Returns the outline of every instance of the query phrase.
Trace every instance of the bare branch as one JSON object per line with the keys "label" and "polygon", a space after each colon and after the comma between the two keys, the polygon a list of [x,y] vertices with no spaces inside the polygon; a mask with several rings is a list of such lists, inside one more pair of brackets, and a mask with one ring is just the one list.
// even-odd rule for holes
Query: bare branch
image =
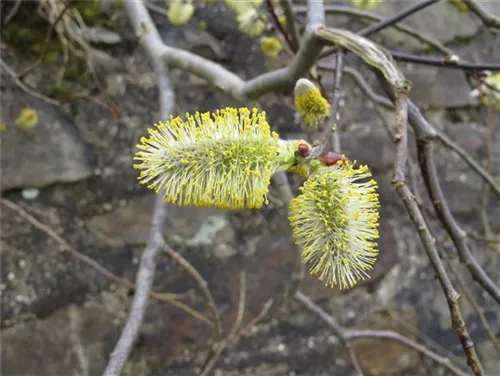
{"label": "bare branch", "polygon": [[[134,343],[139,333],[147,306],[156,266],[156,258],[159,248],[163,245],[162,232],[166,215],[166,207],[160,193],[156,199],[148,242],[142,255],[136,279],[137,288],[126,324],[114,349],[102,376],[116,376],[120,375],[132,349]],[[153,65],[158,81],[160,111],[162,119],[166,119],[173,113],[175,105],[175,99],[166,70],[155,48],[161,41],[160,37],[149,16],[143,3],[125,2],[130,19],[133,20],[135,33],[143,32],[141,41],[146,50]],[[146,14],[147,18],[140,18]]]}
{"label": "bare branch", "polygon": [[295,299],[299,302],[306,308],[320,317],[332,330],[334,334],[338,337],[342,344],[348,351],[354,367],[355,367],[357,374],[362,376],[363,372],[355,353],[350,344],[347,337],[345,335],[345,331],[332,316],[325,312],[321,307],[316,304],[308,297],[298,290],[295,295]]}
{"label": "bare branch", "polygon": [[173,259],[180,266],[186,271],[188,275],[192,277],[196,282],[198,286],[205,296],[209,307],[211,309],[213,317],[215,321],[214,334],[214,339],[218,341],[222,332],[220,314],[216,304],[208,287],[208,283],[206,281],[200,274],[195,267],[192,266],[187,260],[174,250],[170,247],[164,243],[165,244],[164,248],[169,257]]}
{"label": "bare branch", "polygon": [[408,112],[407,114],[408,98],[406,93],[395,92],[396,110],[396,129],[395,140],[397,149],[395,165],[394,166],[393,185],[403,201],[425,249],[442,287],[448,303],[452,320],[452,325],[456,332],[459,338],[467,358],[468,364],[476,376],[484,375],[482,367],[476,353],[473,341],[469,334],[462,316],[458,303],[459,294],[455,290],[440,258],[435,245],[435,241],[430,232],[413,194],[406,184],[405,177],[405,170],[407,158],[407,135],[408,131],[407,127]]}
{"label": "bare branch", "polygon": [[[440,51],[446,55],[453,55],[452,50],[448,48],[440,42],[429,35],[428,35],[405,24],[397,23],[389,26],[416,39],[423,43],[428,45],[439,51]],[[372,12],[357,9],[345,6],[329,5],[325,5],[325,13],[333,13],[344,14],[376,21],[380,22],[384,20],[384,17]],[[306,6],[297,6],[294,8],[297,13],[301,13],[306,11]],[[324,52],[321,56],[324,57],[334,53],[335,49],[332,49]]]}
{"label": "bare branch", "polygon": [[436,3],[441,0],[425,0],[412,5],[398,13],[395,14],[390,17],[383,20],[364,29],[357,33],[358,35],[366,37],[378,32],[397,23],[407,17],[427,7]]}
{"label": "bare branch", "polygon": [[[334,88],[331,103],[331,114],[329,119],[322,134],[322,138],[326,144],[326,146],[331,146],[335,152],[340,153],[341,151],[340,145],[340,141],[337,130],[337,120],[340,100],[341,94],[341,83],[343,70],[344,66],[343,67],[344,51],[338,51],[336,55],[335,75],[334,82]],[[328,137],[331,135],[333,137]]]}
{"label": "bare branch", "polygon": [[148,241],[145,249],[142,255],[136,279],[136,284],[137,288],[134,297],[129,315],[124,328],[116,345],[111,355],[105,370],[102,376],[115,376],[120,375],[132,349],[132,347],[139,333],[149,299],[149,293],[151,289],[153,279],[156,266],[156,257],[158,250],[162,244],[162,230],[166,214],[166,208],[160,195],[156,200],[151,229]]}
{"label": "bare branch", "polygon": [[319,0],[307,0],[307,23],[308,27],[312,29],[320,25],[324,25],[325,21],[325,17],[323,0],[317,1]]}
{"label": "bare branch", "polygon": [[287,44],[291,51],[295,52],[298,48],[296,45],[294,48],[294,45],[290,37],[281,24],[275,11],[273,2],[271,0],[267,0],[266,2],[267,4],[267,8],[268,12],[273,20],[276,27],[280,32],[284,38],[287,43]]}
{"label": "bare branch", "polygon": [[398,51],[392,51],[391,49],[390,53],[395,60],[398,61],[410,62],[425,65],[435,66],[453,69],[458,69],[466,71],[477,71],[481,70],[500,71],[500,63],[473,63],[454,59],[450,59],[447,57],[431,57],[416,55]]}
{"label": "bare branch", "polygon": [[500,198],[500,186],[493,176],[469,155],[462,147],[457,144],[444,133],[442,131],[436,130],[437,134],[437,139],[445,145],[454,151],[474,170],[486,181],[497,195]]}
{"label": "bare branch", "polygon": [[292,50],[296,52],[299,48],[299,33],[295,17],[292,6],[292,0],[280,0],[280,4],[283,9],[286,19],[286,23],[288,34],[290,35],[291,41]]}
{"label": "bare branch", "polygon": [[2,73],[4,72],[11,77],[16,85],[22,90],[28,94],[46,103],[53,105],[59,106],[60,102],[51,98],[45,96],[37,92],[33,89],[29,87],[21,81],[15,71],[7,64],[0,58],[0,65],[2,69]]}
{"label": "bare branch", "polygon": [[489,12],[484,9],[477,1],[473,0],[463,0],[464,4],[469,8],[469,10],[478,16],[485,25],[492,28],[500,29],[500,18],[496,17]]}

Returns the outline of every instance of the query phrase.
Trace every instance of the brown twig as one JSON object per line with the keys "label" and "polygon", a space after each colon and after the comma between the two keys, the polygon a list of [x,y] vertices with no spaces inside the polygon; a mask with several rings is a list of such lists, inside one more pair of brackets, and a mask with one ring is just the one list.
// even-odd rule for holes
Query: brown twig
{"label": "brown twig", "polygon": [[335,335],[341,342],[348,352],[358,375],[362,376],[363,372],[355,353],[345,334],[345,331],[332,316],[327,313],[312,300],[300,291],[297,292],[294,297],[300,303],[306,308],[320,317],[332,330]]}
{"label": "brown twig", "polygon": [[46,34],[45,40],[42,46],[42,50],[39,56],[35,62],[18,74],[18,77],[21,78],[32,70],[40,64],[43,60],[47,51],[52,34],[56,26],[61,20],[66,12],[71,6],[71,2],[72,1],[68,0],[53,22],[51,24]]}
{"label": "brown twig", "polygon": [[[32,225],[53,239],[58,244],[60,249],[69,253],[74,258],[79,261],[84,263],[92,268],[108,279],[123,286],[132,291],[136,291],[136,285],[128,280],[118,276],[104,267],[95,260],[81,253],[74,248],[64,239],[48,226],[39,221],[25,210],[16,204],[4,198],[0,198],[0,203],[17,213],[21,217],[28,221]],[[214,323],[188,306],[174,298],[171,294],[168,294],[152,291],[151,297],[160,302],[170,304],[182,310],[208,325],[213,328]]]}
{"label": "brown twig", "polygon": [[500,63],[475,63],[452,59],[445,57],[431,57],[411,54],[404,52],[391,50],[389,51],[393,58],[397,61],[409,62],[426,65],[455,69],[459,69],[465,71],[480,71],[485,70],[496,71],[500,71]]}
{"label": "brown twig", "polygon": [[445,294],[449,307],[452,320],[452,325],[456,332],[467,358],[467,363],[476,376],[484,375],[482,367],[476,353],[473,341],[469,334],[462,316],[458,303],[459,296],[453,286],[436,249],[434,239],[429,230],[413,194],[406,184],[405,175],[405,171],[407,158],[408,108],[408,95],[402,91],[395,94],[396,118],[396,127],[395,140],[397,149],[393,175],[393,185],[403,201],[406,207],[411,219],[414,224]]}
{"label": "brown twig", "polygon": [[[440,42],[431,36],[427,35],[421,31],[402,23],[397,23],[390,26],[392,28],[410,36],[446,55],[453,55],[452,50],[448,48]],[[379,22],[383,22],[384,17],[375,13],[346,6],[330,5],[325,5],[325,13],[332,13],[343,14],[355,17],[367,19]],[[296,6],[295,9],[297,13],[306,11],[306,7],[302,6]],[[334,50],[329,51],[331,52],[325,52],[325,56],[331,54]]]}
{"label": "brown twig", "polygon": [[366,37],[378,32],[397,23],[402,20],[419,11],[427,7],[436,3],[441,0],[425,0],[412,5],[393,15],[358,32],[358,35]]}
{"label": "brown twig", "polygon": [[449,208],[448,204],[440,186],[435,164],[434,151],[434,145],[428,140],[419,140],[417,146],[419,164],[424,178],[425,183],[435,209],[439,218],[452,238],[461,260],[465,263],[474,279],[481,284],[486,291],[500,304],[500,290],[486,273],[473,256],[469,247],[466,234],[459,226]]}
{"label": "brown twig", "polygon": [[466,299],[474,310],[479,318],[482,324],[484,329],[487,333],[491,341],[499,354],[500,354],[500,345],[497,340],[489,323],[485,316],[484,312],[477,302],[469,288],[462,280],[460,275],[454,267],[453,269],[452,263],[448,261],[448,266],[451,271],[451,275],[453,275],[459,289],[462,295],[464,295]]}
{"label": "brown twig", "polygon": [[2,67],[2,71],[8,74],[13,80],[16,85],[22,90],[28,94],[46,103],[53,105],[59,106],[60,102],[51,98],[45,96],[37,92],[33,89],[29,87],[21,81],[15,71],[0,58],[0,66]]}
{"label": "brown twig", "polygon": [[244,270],[241,270],[240,275],[240,291],[237,315],[235,322],[228,335],[224,340],[220,341],[213,346],[200,372],[199,376],[207,376],[211,371],[220,357],[225,348],[230,344],[235,341],[239,338],[240,330],[244,316],[246,295],[246,274]]}
{"label": "brown twig", "polygon": [[286,30],[284,29],[282,24],[280,23],[277,15],[276,14],[272,0],[266,0],[267,8],[268,12],[273,20],[276,27],[284,38],[288,46],[291,50],[291,51],[296,52],[297,50],[292,41]]}
{"label": "brown twig", "polygon": [[[392,26],[396,24],[400,21],[421,10],[441,0],[425,0],[412,5],[395,14],[365,28],[356,33],[358,35],[363,37],[367,37],[384,29]],[[328,56],[334,51],[328,50],[320,56],[322,58]]]}
{"label": "brown twig", "polygon": [[165,244],[164,249],[168,256],[183,268],[187,273],[190,276],[195,280],[198,286],[204,295],[210,309],[215,322],[214,333],[214,340],[219,340],[220,336],[222,332],[221,325],[220,314],[210,291],[208,288],[208,284],[206,281],[194,267],[183,257],[169,246]]}
{"label": "brown twig", "polygon": [[335,73],[334,80],[334,86],[331,104],[331,114],[329,119],[326,124],[321,137],[325,146],[329,146],[333,148],[333,152],[341,153],[340,140],[337,131],[337,119],[341,94],[341,87],[342,75],[344,66],[343,62],[344,58],[344,51],[340,50],[336,55]]}
{"label": "brown twig", "polygon": [[478,16],[484,24],[488,27],[493,28],[500,29],[500,18],[496,17],[492,14],[484,9],[479,3],[474,0],[463,0],[463,2],[468,8],[472,12]]}
{"label": "brown twig", "polygon": [[291,40],[292,51],[296,52],[299,48],[299,33],[295,17],[292,6],[292,0],[280,0],[280,4],[283,9],[286,20],[287,31],[290,36]]}
{"label": "brown twig", "polygon": [[145,249],[142,255],[136,279],[136,285],[137,287],[129,314],[127,320],[103,373],[103,376],[115,376],[120,375],[128,358],[139,332],[149,300],[150,293],[156,266],[156,256],[162,244],[162,230],[166,215],[166,207],[160,194],[156,200],[151,228],[149,238]]}
{"label": "brown twig", "polygon": [[309,298],[300,292],[296,294],[296,299],[306,308],[320,317],[326,323],[341,342],[344,341],[348,343],[352,340],[364,338],[369,338],[388,339],[397,341],[405,346],[414,350],[431,359],[451,372],[455,375],[462,376],[467,376],[467,374],[454,365],[448,358],[440,356],[431,350],[423,346],[399,333],[388,330],[364,330],[346,329],[341,326],[335,319]]}

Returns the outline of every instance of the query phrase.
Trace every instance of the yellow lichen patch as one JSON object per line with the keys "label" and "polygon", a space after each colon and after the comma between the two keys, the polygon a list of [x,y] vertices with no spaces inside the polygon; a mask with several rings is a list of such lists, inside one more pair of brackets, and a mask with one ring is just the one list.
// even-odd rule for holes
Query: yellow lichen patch
{"label": "yellow lichen patch", "polygon": [[330,116],[330,105],[326,99],[322,95],[320,91],[312,82],[307,79],[299,79],[296,84],[295,89],[295,105],[298,112],[302,117],[305,125],[310,127],[317,128],[324,120]]}
{"label": "yellow lichen patch", "polygon": [[0,133],[3,132],[5,132],[7,130],[7,126],[4,122],[0,122]]}
{"label": "yellow lichen patch", "polygon": [[312,173],[300,189],[301,194],[290,202],[289,219],[297,244],[303,247],[303,262],[309,264],[311,274],[319,274],[319,279],[329,286],[340,285],[341,289],[353,287],[358,281],[367,277],[366,271],[371,270],[378,254],[377,243],[378,236],[379,204],[376,181],[366,179],[372,176],[365,165],[355,169],[354,164],[344,159],[333,166],[319,168]]}
{"label": "yellow lichen patch", "polygon": [[265,54],[271,57],[276,57],[279,55],[283,48],[281,41],[278,38],[274,37],[264,37],[261,42],[261,48],[264,53]]}
{"label": "yellow lichen patch", "polygon": [[168,7],[167,16],[168,20],[173,24],[178,26],[186,23],[190,20],[194,13],[195,7],[192,0],[170,0],[168,3]]}
{"label": "yellow lichen patch", "polygon": [[361,9],[367,10],[372,9],[379,5],[381,2],[381,0],[352,0],[353,5],[358,8]]}
{"label": "yellow lichen patch", "polygon": [[271,176],[276,170],[278,135],[271,131],[264,112],[256,110],[227,108],[211,113],[197,113],[193,116],[186,113],[186,120],[178,117],[164,123],[157,123],[155,129],[149,129],[149,137],[142,138],[134,159],[141,162],[133,167],[141,170],[139,180],[157,193],[161,193],[166,202],[182,206],[215,207],[224,209],[259,208],[265,203]]}
{"label": "yellow lichen patch", "polygon": [[37,126],[39,122],[39,118],[38,114],[35,109],[28,107],[26,107],[21,110],[19,117],[18,117],[15,122],[18,127],[26,129],[30,129],[35,127]]}

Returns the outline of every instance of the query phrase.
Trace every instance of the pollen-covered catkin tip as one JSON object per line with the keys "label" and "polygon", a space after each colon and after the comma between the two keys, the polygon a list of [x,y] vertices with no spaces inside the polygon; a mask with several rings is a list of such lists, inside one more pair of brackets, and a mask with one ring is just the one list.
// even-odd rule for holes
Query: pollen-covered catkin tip
{"label": "pollen-covered catkin tip", "polygon": [[378,254],[377,248],[379,212],[379,200],[376,192],[377,184],[373,179],[367,180],[372,176],[365,165],[354,169],[354,163],[343,159],[333,166],[323,166],[312,173],[301,188],[301,194],[290,202],[289,220],[297,243],[302,247],[303,262],[309,264],[311,274],[319,274],[319,279],[329,286],[339,285],[341,289],[353,287],[358,281],[368,277],[367,271],[372,269]]}
{"label": "pollen-covered catkin tip", "polygon": [[295,97],[295,103],[296,109],[303,119],[305,125],[310,127],[317,128],[324,120],[330,116],[330,105],[326,99],[322,95],[320,91],[310,80],[302,78],[297,81],[294,91]]}
{"label": "pollen-covered catkin tip", "polygon": [[165,202],[182,206],[215,207],[224,209],[259,208],[265,203],[271,176],[275,172],[278,146],[278,135],[271,131],[264,112],[256,110],[227,108],[211,113],[197,113],[193,116],[186,113],[186,120],[178,117],[167,122],[156,124],[155,129],[149,129],[149,137],[142,138],[134,159],[139,162],[134,167],[140,170],[139,181],[157,193],[162,192]]}

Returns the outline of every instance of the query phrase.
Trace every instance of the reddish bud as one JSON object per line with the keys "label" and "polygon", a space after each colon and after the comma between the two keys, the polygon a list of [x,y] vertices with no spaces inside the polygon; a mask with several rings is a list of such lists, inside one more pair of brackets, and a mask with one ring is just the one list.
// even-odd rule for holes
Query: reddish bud
{"label": "reddish bud", "polygon": [[327,152],[323,152],[318,158],[324,165],[329,166],[335,165],[338,161],[345,159],[347,159],[344,155],[339,153],[329,151]]}
{"label": "reddish bud", "polygon": [[306,144],[302,143],[298,145],[297,154],[301,156],[302,157],[307,157],[309,153],[309,146]]}

